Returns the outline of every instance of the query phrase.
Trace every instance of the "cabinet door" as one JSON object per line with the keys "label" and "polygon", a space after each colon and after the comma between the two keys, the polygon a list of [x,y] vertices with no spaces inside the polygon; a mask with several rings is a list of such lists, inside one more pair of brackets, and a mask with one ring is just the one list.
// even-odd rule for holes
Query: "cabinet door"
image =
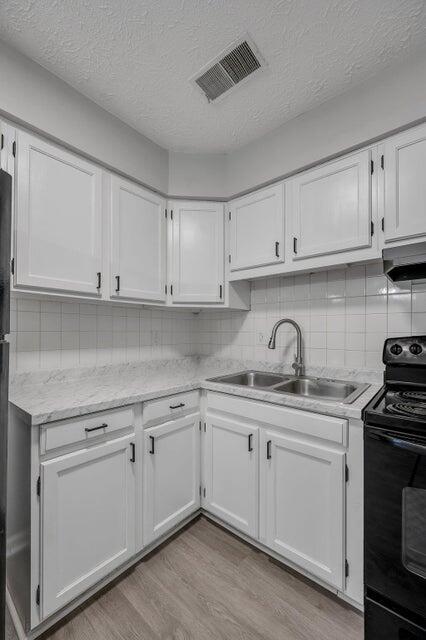
{"label": "cabinet door", "polygon": [[339,589],[344,588],[344,519],[345,453],[302,441],[292,440],[273,431],[268,431],[263,434],[262,479],[264,486],[261,494],[266,503],[262,512],[266,520],[266,544],[272,549],[298,566]]}
{"label": "cabinet door", "polygon": [[165,301],[166,235],[165,201],[158,196],[130,182],[113,175],[111,181],[111,271],[112,279],[111,290],[114,296],[140,300]]}
{"label": "cabinet door", "polygon": [[426,124],[404,132],[385,141],[384,146],[384,176],[385,186],[384,207],[385,225],[384,223],[385,240],[389,241],[410,238],[426,234]]}
{"label": "cabinet door", "polygon": [[258,428],[233,419],[224,419],[209,416],[207,422],[207,428],[204,454],[206,499],[203,506],[209,511],[234,527],[253,537],[257,537],[258,531]]}
{"label": "cabinet door", "polygon": [[41,607],[43,619],[63,606],[127,560],[135,551],[135,465],[131,462],[132,436],[126,436],[92,448],[68,454],[41,464]]}
{"label": "cabinet door", "polygon": [[230,204],[231,222],[231,271],[279,263],[284,261],[284,222],[283,185],[280,184],[235,200]]}
{"label": "cabinet door", "polygon": [[171,249],[172,253],[171,266],[171,283],[173,287],[172,301],[176,303],[181,302],[223,302],[224,266],[224,224],[223,205],[216,203],[206,203],[188,202],[186,203],[174,203],[173,211]]}
{"label": "cabinet door", "polygon": [[199,487],[200,483],[200,447],[199,414],[192,415],[156,427],[146,429],[144,433],[144,485],[143,489],[144,535],[144,544],[148,544],[172,528],[200,507]]}
{"label": "cabinet door", "polygon": [[371,210],[372,206],[371,185],[371,151],[367,150],[300,174],[290,181],[293,248],[293,260],[320,255],[370,247],[371,243]]}
{"label": "cabinet door", "polygon": [[101,217],[101,169],[75,155],[23,132],[18,132],[17,137],[17,167],[15,175],[16,189],[16,267],[15,284],[19,286],[94,294],[99,293],[97,272],[101,272],[101,244],[102,240]]}

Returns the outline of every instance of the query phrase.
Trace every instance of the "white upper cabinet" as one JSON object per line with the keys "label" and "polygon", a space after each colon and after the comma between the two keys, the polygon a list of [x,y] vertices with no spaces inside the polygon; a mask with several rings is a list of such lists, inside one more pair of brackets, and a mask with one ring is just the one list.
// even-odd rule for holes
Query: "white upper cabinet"
{"label": "white upper cabinet", "polygon": [[205,464],[204,477],[206,494],[203,506],[209,511],[236,528],[253,537],[257,537],[258,531],[258,487],[259,431],[258,427],[245,424],[241,421],[232,418],[227,419],[208,416],[206,426],[206,437],[204,455]]}
{"label": "white upper cabinet", "polygon": [[161,197],[117,176],[111,176],[111,294],[115,297],[152,301],[165,301],[166,267],[166,231],[165,202]]}
{"label": "white upper cabinet", "polygon": [[159,426],[144,430],[144,455],[143,515],[144,545],[148,544],[171,529],[200,507],[199,485],[200,479],[200,448],[199,413],[171,421]]}
{"label": "white upper cabinet", "polygon": [[100,445],[64,455],[41,463],[41,609],[43,617],[48,616],[69,602],[130,558],[135,553],[135,464],[131,461],[134,436],[126,436]]}
{"label": "white upper cabinet", "polygon": [[273,431],[263,431],[262,457],[263,485],[261,494],[265,501],[263,512],[266,522],[266,542],[269,547],[289,560],[314,575],[339,589],[344,589],[344,538],[345,453],[305,441],[292,439]]}
{"label": "white upper cabinet", "polygon": [[76,292],[86,294],[100,294],[102,248],[101,193],[102,188],[101,171],[98,167],[63,149],[19,130],[16,143],[17,149],[15,180],[16,209],[15,214],[15,285],[25,287]]}
{"label": "white upper cabinet", "polygon": [[172,303],[221,303],[224,299],[224,218],[223,205],[219,203],[201,202],[190,202],[176,202],[169,204],[172,211],[170,248],[171,254],[170,265],[171,269],[170,276]]}
{"label": "white upper cabinet", "polygon": [[383,146],[384,154],[384,223],[385,241],[396,241],[426,235],[426,124],[418,127],[408,130],[385,141]]}
{"label": "white upper cabinet", "polygon": [[289,181],[290,198],[291,232],[293,255],[294,260],[370,247],[371,243],[371,214],[372,208],[371,185],[371,150],[366,150],[302,173]]}
{"label": "white upper cabinet", "polygon": [[230,202],[231,248],[231,271],[247,269],[284,262],[284,212],[283,193],[284,187],[281,183]]}

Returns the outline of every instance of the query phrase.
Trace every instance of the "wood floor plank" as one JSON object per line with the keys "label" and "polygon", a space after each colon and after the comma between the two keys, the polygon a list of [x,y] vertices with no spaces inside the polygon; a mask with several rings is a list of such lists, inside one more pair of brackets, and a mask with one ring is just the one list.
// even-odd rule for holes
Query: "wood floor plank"
{"label": "wood floor plank", "polygon": [[103,591],[64,620],[62,624],[43,636],[43,640],[361,640],[363,636],[363,619],[359,613],[316,585],[270,560],[268,556],[203,517],[195,521]]}

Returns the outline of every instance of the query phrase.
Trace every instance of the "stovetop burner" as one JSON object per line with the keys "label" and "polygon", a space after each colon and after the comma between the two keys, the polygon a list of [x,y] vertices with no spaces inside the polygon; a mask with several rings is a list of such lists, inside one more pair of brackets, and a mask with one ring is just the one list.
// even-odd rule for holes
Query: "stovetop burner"
{"label": "stovetop burner", "polygon": [[425,402],[426,404],[426,390],[425,392],[419,391],[402,391],[397,394],[400,399],[405,400],[410,400],[418,402]]}
{"label": "stovetop burner", "polygon": [[386,407],[386,411],[393,414],[417,417],[426,417],[426,403],[416,402],[412,404],[405,403],[401,402],[389,404]]}

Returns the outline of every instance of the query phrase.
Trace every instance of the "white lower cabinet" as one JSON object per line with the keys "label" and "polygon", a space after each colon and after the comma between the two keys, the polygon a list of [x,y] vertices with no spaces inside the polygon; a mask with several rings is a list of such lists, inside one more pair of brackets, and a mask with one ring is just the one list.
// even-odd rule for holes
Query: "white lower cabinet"
{"label": "white lower cabinet", "polygon": [[259,451],[259,429],[236,419],[227,419],[208,416],[206,424],[206,445],[204,453],[204,481],[206,494],[203,506],[209,511],[234,527],[253,537],[258,537],[258,473]]}
{"label": "white lower cabinet", "polygon": [[41,583],[40,603],[43,619],[58,610],[131,557],[135,550],[135,467],[133,460],[134,435],[128,435],[93,447],[73,452],[41,463]]}
{"label": "white lower cabinet", "polygon": [[345,579],[344,546],[345,488],[345,452],[307,441],[290,438],[272,430],[264,430],[262,434],[261,495],[264,501],[262,512],[263,524],[267,546],[288,560],[340,590],[344,589]]}
{"label": "white lower cabinet", "polygon": [[148,544],[168,531],[200,507],[200,446],[199,413],[186,416],[145,430],[143,439],[144,447],[143,459],[144,471],[143,494],[143,519],[144,545]]}

